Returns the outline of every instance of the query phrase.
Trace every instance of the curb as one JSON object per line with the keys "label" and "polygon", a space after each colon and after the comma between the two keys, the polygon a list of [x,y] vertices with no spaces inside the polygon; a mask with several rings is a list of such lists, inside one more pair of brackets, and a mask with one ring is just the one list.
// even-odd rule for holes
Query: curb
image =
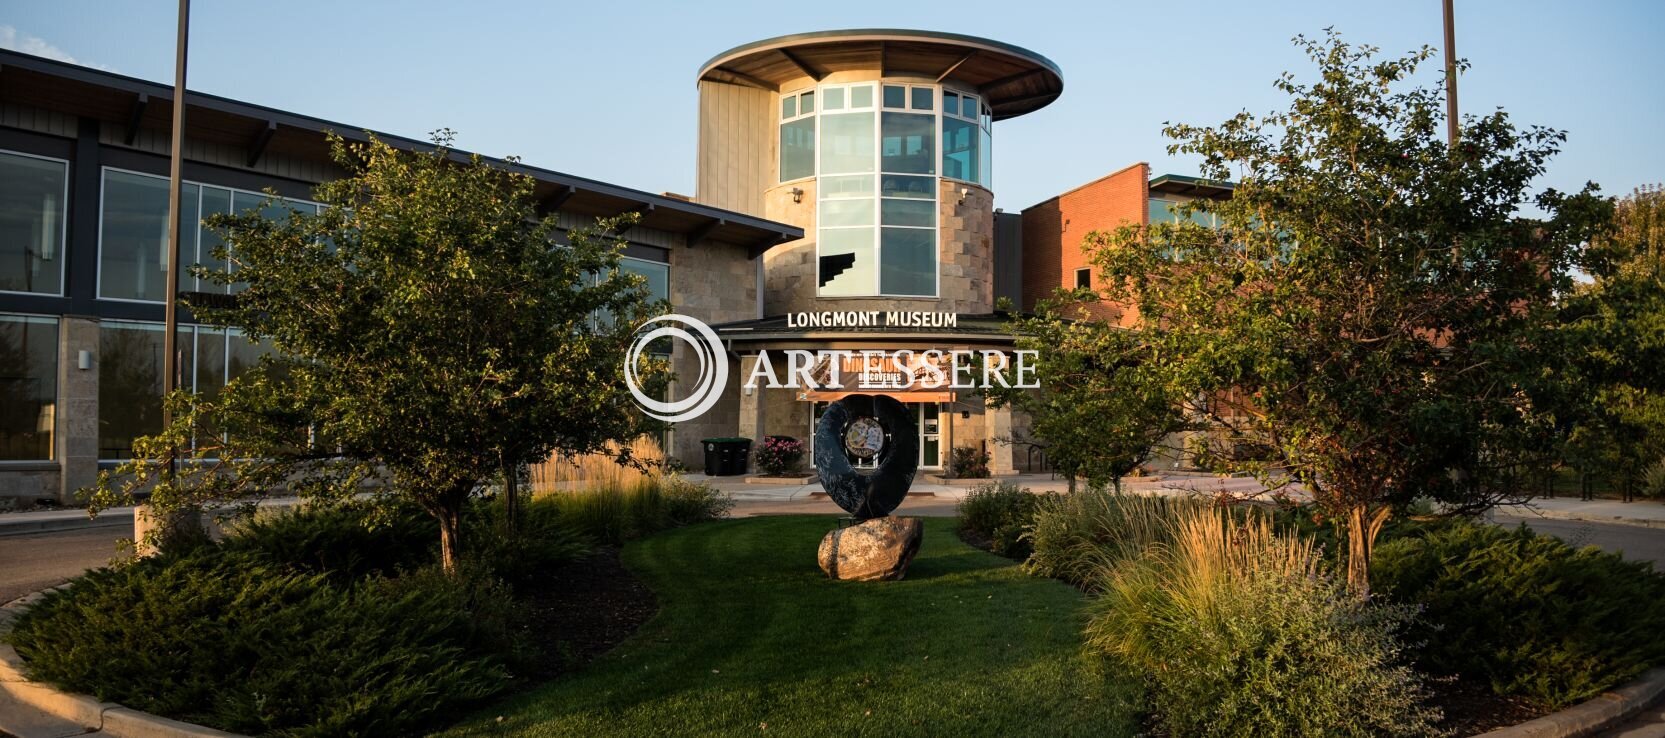
{"label": "curb", "polygon": [[1653,704],[1665,691],[1665,667],[1653,669],[1624,686],[1560,711],[1524,723],[1487,732],[1476,738],[1584,738],[1604,729],[1615,727]]}
{"label": "curb", "polygon": [[84,514],[77,516],[43,520],[6,520],[7,515],[0,515],[0,537],[58,531],[108,527],[131,527],[133,523],[133,515],[130,509],[105,511],[96,517],[89,517]]}
{"label": "curb", "polygon": [[1496,515],[1505,517],[1527,519],[1535,517],[1545,519],[1614,524],[1655,529],[1665,529],[1665,519],[1640,518],[1612,515],[1606,515],[1538,508],[1528,508],[1513,507],[1494,509]]}
{"label": "curb", "polygon": [[[89,696],[64,692],[43,684],[28,681],[23,672],[24,662],[10,644],[0,644],[0,695],[8,696],[17,703],[54,718],[72,723],[114,738],[244,738],[235,734],[161,717],[124,707],[115,703],[101,702]],[[0,636],[10,631],[12,621],[26,609],[50,592],[69,585],[60,586],[29,594],[0,606]]]}

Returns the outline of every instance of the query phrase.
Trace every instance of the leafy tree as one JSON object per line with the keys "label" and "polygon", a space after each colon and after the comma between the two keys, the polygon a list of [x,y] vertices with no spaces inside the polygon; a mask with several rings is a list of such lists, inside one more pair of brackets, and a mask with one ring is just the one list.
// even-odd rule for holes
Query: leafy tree
{"label": "leafy tree", "polygon": [[994,388],[986,390],[994,406],[1010,405],[1030,416],[1032,433],[1044,443],[1048,461],[1068,480],[1072,492],[1078,479],[1095,486],[1113,485],[1147,461],[1166,436],[1189,427],[1162,363],[1148,360],[1151,347],[1140,333],[1092,317],[1083,307],[1097,300],[1089,290],[1063,291],[1038,305],[1034,316],[1015,316],[1008,325],[1018,349],[1036,350],[1036,389]]}
{"label": "leafy tree", "polygon": [[1576,465],[1604,469],[1618,484],[1634,488],[1650,469],[1665,464],[1665,335],[1665,188],[1642,188],[1617,203],[1613,227],[1592,239],[1584,265],[1592,281],[1579,286],[1564,304],[1562,335],[1572,360],[1556,368],[1565,386],[1575,390],[1570,397],[1575,426],[1571,435],[1569,453]]}
{"label": "leafy tree", "polygon": [[[1520,495],[1524,478],[1547,463],[1556,445],[1553,417],[1530,398],[1555,358],[1545,334],[1555,320],[1555,297],[1572,286],[1568,272],[1602,210],[1590,187],[1574,197],[1547,190],[1532,199],[1527,190],[1566,135],[1540,126],[1518,130],[1503,111],[1467,117],[1455,148],[1442,139],[1441,89],[1408,85],[1430,48],[1395,59],[1379,59],[1377,48],[1349,45],[1331,31],[1325,40],[1295,38],[1317,67],[1317,80],[1305,83],[1286,73],[1275,84],[1291,98],[1288,109],[1261,116],[1243,112],[1215,127],[1170,125],[1171,153],[1198,154],[1206,177],[1237,182],[1230,200],[1187,202],[1182,214],[1213,213],[1216,229],[1186,222],[1127,228],[1092,237],[1089,248],[1105,277],[1105,297],[1137,307],[1150,358],[1168,365],[1189,412],[1208,419],[1218,446],[1263,449],[1261,454],[1221,455],[1213,461],[1225,469],[1249,472],[1273,488],[1297,481],[1348,534],[1347,575],[1353,592],[1368,594],[1368,563],[1376,535],[1393,511],[1424,495],[1457,512],[1474,512]],[[1546,214],[1536,222],[1516,215],[1528,203]]]}
{"label": "leafy tree", "polygon": [[[232,301],[191,306],[200,318],[215,325],[240,326],[248,337],[276,349],[212,398],[177,394],[175,426],[137,443],[138,459],[100,479],[96,502],[155,485],[151,504],[163,510],[246,500],[280,488],[327,501],[364,493],[412,500],[439,522],[443,566],[455,572],[464,502],[498,475],[556,452],[588,454],[655,428],[635,408],[619,377],[634,327],[653,307],[639,278],[615,271],[622,244],[596,235],[622,225],[604,220],[595,231],[571,231],[561,246],[554,219],[537,218],[531,177],[450,154],[450,132],[440,131],[431,152],[402,152],[374,138],[362,145],[331,138],[333,156],[348,176],[316,188],[322,212],[269,220],[255,212],[211,218],[227,243],[215,257],[231,259],[234,275],[198,269],[200,278],[246,284]],[[193,449],[177,477],[160,472],[174,446]],[[666,366],[646,366],[646,376],[662,387]]]}

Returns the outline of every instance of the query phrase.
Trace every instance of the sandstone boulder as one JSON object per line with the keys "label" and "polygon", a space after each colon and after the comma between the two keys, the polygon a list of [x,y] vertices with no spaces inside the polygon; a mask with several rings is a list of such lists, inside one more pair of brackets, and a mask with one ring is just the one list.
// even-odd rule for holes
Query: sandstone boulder
{"label": "sandstone boulder", "polygon": [[829,532],[820,544],[818,558],[820,566],[831,578],[856,581],[901,580],[922,543],[923,523],[918,518],[881,517]]}

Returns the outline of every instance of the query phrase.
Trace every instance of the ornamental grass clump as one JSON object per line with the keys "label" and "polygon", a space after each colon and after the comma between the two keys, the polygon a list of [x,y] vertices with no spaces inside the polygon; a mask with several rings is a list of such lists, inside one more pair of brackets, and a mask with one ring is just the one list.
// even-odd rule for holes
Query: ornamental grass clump
{"label": "ornamental grass clump", "polygon": [[1222,509],[1189,508],[1167,515],[1168,533],[1139,556],[1105,564],[1100,572],[1103,582],[1085,633],[1089,648],[1147,678],[1156,719],[1169,734],[1191,736],[1401,736],[1434,734],[1439,712],[1423,704],[1428,695],[1417,673],[1401,663],[1402,647],[1397,635],[1411,615],[1409,608],[1377,605],[1349,594],[1344,583],[1326,573],[1313,546],[1303,539],[1278,536],[1264,517],[1240,517]]}
{"label": "ornamental grass clump", "polygon": [[1172,534],[1171,519],[1182,512],[1207,508],[1211,504],[1207,500],[1121,493],[1111,488],[1091,487],[1063,495],[1050,495],[1038,501],[1028,533],[1032,552],[1025,566],[1034,574],[1060,579],[1090,591],[1102,585],[1101,571],[1122,561],[1138,557],[1151,546],[1167,541]]}

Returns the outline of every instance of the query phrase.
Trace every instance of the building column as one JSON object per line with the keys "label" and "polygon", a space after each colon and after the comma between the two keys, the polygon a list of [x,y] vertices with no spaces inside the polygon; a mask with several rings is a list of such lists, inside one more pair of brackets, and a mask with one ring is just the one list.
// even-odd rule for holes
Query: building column
{"label": "building column", "polygon": [[[77,502],[77,490],[94,484],[98,474],[98,439],[99,323],[95,319],[65,315],[60,321],[57,384],[56,425],[53,441],[61,472],[58,496],[60,504],[71,505]],[[80,369],[80,353],[88,352],[88,369]]]}
{"label": "building column", "polygon": [[1012,476],[1018,473],[1015,461],[1016,446],[1012,443],[1013,434],[1012,411],[1010,405],[996,407],[986,405],[984,409],[985,435],[987,449],[990,456],[989,468],[991,476]]}
{"label": "building column", "polygon": [[755,447],[760,444],[765,431],[766,405],[764,396],[765,388],[760,386],[749,390],[743,386],[755,367],[758,360],[758,354],[740,356],[738,380],[740,396],[737,436],[752,439]]}

